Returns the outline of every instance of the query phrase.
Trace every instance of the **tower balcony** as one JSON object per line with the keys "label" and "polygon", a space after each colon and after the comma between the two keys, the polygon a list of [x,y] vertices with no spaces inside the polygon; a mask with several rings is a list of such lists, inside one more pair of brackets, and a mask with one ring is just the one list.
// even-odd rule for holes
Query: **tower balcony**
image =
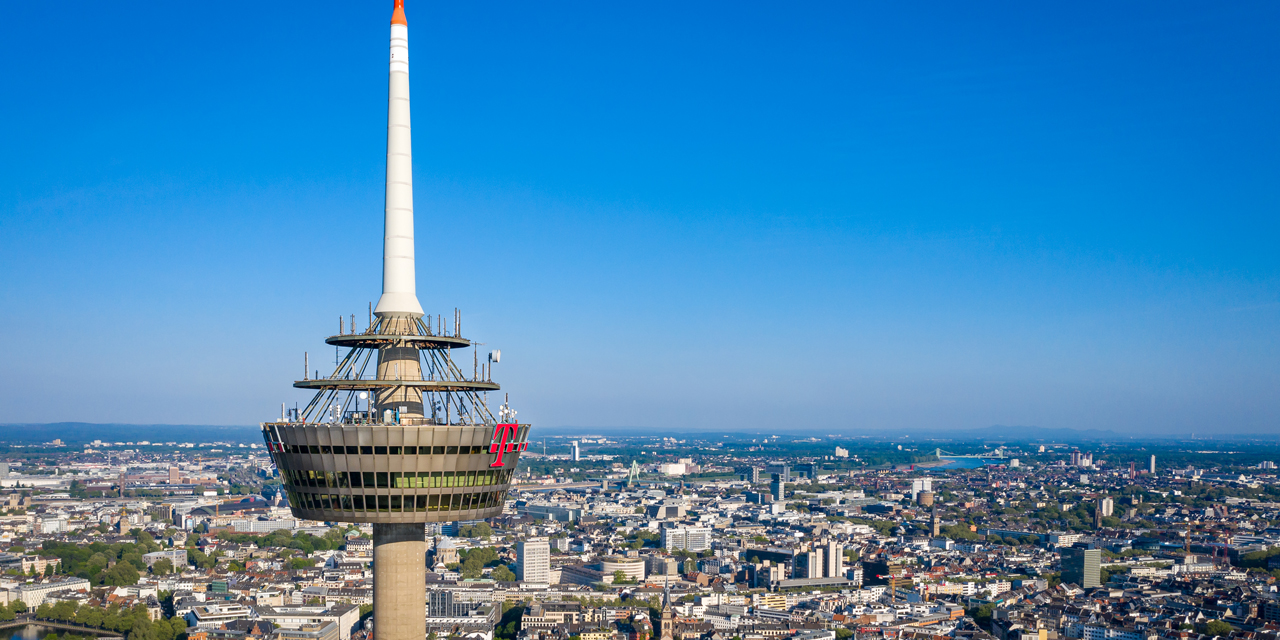
{"label": "tower balcony", "polygon": [[292,513],[299,518],[323,521],[386,523],[447,522],[500,516],[520,452],[527,448],[528,425],[421,425],[273,422],[262,424],[264,440],[283,479]]}

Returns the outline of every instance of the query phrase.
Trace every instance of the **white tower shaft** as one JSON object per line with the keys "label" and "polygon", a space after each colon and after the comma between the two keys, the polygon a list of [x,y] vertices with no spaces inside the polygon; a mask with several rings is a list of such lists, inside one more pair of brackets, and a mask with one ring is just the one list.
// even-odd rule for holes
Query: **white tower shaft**
{"label": "white tower shaft", "polygon": [[401,2],[396,2],[396,10],[391,24],[385,210],[383,292],[374,311],[377,316],[423,316],[423,310],[416,296],[410,114],[407,27]]}

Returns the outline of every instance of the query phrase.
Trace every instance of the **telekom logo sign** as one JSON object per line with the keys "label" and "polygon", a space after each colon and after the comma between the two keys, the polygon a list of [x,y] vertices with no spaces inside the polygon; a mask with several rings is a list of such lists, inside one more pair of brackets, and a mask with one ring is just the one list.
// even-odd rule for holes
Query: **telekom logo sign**
{"label": "telekom logo sign", "polygon": [[489,452],[498,455],[490,467],[504,467],[503,457],[506,453],[525,450],[528,446],[527,442],[520,443],[516,442],[520,424],[496,424],[493,433]]}

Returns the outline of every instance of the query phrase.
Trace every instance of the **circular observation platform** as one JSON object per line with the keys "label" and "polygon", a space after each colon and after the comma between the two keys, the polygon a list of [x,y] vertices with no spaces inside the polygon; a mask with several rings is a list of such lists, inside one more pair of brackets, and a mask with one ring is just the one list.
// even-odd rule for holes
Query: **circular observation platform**
{"label": "circular observation platform", "polygon": [[[274,422],[262,424],[264,440],[281,476],[294,517],[323,521],[387,523],[447,522],[500,516],[520,453],[528,446],[528,425],[425,426],[329,424]],[[495,428],[501,428],[495,442]]]}
{"label": "circular observation platform", "polygon": [[382,389],[392,387],[412,387],[428,392],[462,392],[466,391],[481,392],[500,390],[500,385],[495,382],[459,380],[411,380],[389,379],[359,379],[325,378],[324,379],[295,381],[293,387],[303,389],[330,390],[361,390]]}
{"label": "circular observation platform", "polygon": [[410,346],[420,350],[439,349],[454,349],[470,347],[472,343],[468,340],[460,337],[399,334],[344,334],[327,337],[325,342],[330,345],[349,348],[374,349],[391,346]]}

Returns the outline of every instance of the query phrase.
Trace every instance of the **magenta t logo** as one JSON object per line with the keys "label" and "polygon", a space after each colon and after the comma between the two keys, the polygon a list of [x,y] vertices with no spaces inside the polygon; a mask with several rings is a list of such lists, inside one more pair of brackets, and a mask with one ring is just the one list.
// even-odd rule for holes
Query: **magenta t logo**
{"label": "magenta t logo", "polygon": [[519,424],[497,424],[492,436],[492,440],[489,452],[497,455],[496,460],[489,466],[494,467],[500,467],[505,466],[503,462],[503,455],[509,452],[517,451],[519,446],[515,441]]}

